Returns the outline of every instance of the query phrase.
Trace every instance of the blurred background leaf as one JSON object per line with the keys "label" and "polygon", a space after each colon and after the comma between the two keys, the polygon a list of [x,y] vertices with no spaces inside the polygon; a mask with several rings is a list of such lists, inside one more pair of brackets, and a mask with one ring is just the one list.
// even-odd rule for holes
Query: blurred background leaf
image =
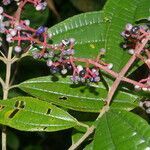
{"label": "blurred background leaf", "polygon": [[70,0],[76,8],[77,8],[81,11],[85,12],[99,10],[103,7],[103,5],[106,0]]}
{"label": "blurred background leaf", "polygon": [[34,28],[38,28],[38,27],[46,24],[49,16],[49,9],[47,8],[43,11],[36,11],[35,7],[29,4],[28,3],[25,7],[23,13],[22,11],[21,19],[25,20],[27,19],[31,21],[30,26]]}

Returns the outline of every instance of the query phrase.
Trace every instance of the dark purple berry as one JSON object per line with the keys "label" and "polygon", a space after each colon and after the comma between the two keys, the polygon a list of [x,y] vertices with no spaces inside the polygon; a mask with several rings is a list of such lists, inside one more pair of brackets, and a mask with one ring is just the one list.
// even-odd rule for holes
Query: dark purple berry
{"label": "dark purple berry", "polygon": [[98,76],[97,75],[94,79],[94,82],[99,82],[100,81],[100,77]]}
{"label": "dark purple berry", "polygon": [[72,70],[73,68],[70,62],[68,62],[65,64],[65,68],[68,70]]}
{"label": "dark purple berry", "polygon": [[71,76],[71,78],[70,78],[73,83],[77,84],[80,79],[78,76]]}
{"label": "dark purple berry", "polygon": [[86,73],[86,72],[83,68],[83,70],[79,72],[79,76],[82,77],[84,77]]}
{"label": "dark purple berry", "polygon": [[43,36],[39,36],[39,40],[42,42],[44,42],[44,37]]}
{"label": "dark purple berry", "polygon": [[43,33],[45,32],[45,27],[43,26],[41,26],[37,29],[36,34],[38,36]]}
{"label": "dark purple berry", "polygon": [[53,65],[50,67],[50,71],[53,75],[54,74],[59,72],[59,68]]}
{"label": "dark purple berry", "polygon": [[100,77],[98,76],[90,78],[90,82],[99,82],[100,81]]}
{"label": "dark purple berry", "polygon": [[137,33],[140,28],[139,26],[134,26],[131,30],[132,35],[133,34],[137,34]]}
{"label": "dark purple berry", "polygon": [[93,78],[89,78],[90,82],[94,82],[94,78],[92,77]]}

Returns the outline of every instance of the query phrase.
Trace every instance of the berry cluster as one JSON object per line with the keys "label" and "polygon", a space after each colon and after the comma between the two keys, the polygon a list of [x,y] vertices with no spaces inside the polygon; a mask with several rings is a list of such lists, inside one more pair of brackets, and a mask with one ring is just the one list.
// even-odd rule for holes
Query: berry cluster
{"label": "berry cluster", "polygon": [[[99,82],[100,80],[99,68],[96,66],[95,65],[93,66],[90,62],[91,59],[79,58],[74,57],[75,51],[74,49],[75,39],[71,38],[70,39],[66,39],[61,41],[62,42],[58,44],[53,46],[54,45],[51,45],[53,49],[44,51],[44,53],[37,52],[37,51],[33,53],[33,57],[36,58],[42,58],[45,60],[46,60],[47,65],[50,69],[50,72],[53,74],[57,73],[61,73],[62,75],[71,74],[71,79],[74,83],[94,82]],[[101,49],[99,54],[95,60],[92,61],[99,64],[100,64],[109,69],[110,69],[114,66],[111,64],[107,64],[100,60],[101,55],[104,55],[105,51],[105,49]],[[86,64],[85,66],[87,67],[84,67],[80,64],[76,64],[81,62]]]}
{"label": "berry cluster", "polygon": [[[83,82],[87,81],[96,82],[100,81],[99,70],[98,68],[94,67],[90,68],[90,64],[87,65],[87,67],[83,67],[80,65],[76,65],[75,62],[83,62],[87,63],[87,59],[80,60],[74,57],[74,52],[75,52],[74,48],[75,40],[71,38],[67,40],[62,40],[61,43],[54,45],[48,44],[47,41],[50,37],[51,39],[51,34],[47,34],[47,30],[48,29],[43,26],[41,26],[36,30],[30,27],[30,21],[28,20],[19,20],[21,19],[17,16],[21,16],[18,14],[13,15],[15,16],[11,16],[5,13],[2,7],[0,7],[0,33],[5,34],[6,36],[6,41],[11,44],[12,42],[14,46],[14,51],[18,54],[20,54],[27,51],[31,45],[34,47],[39,47],[38,51],[34,52],[33,53],[33,57],[36,58],[44,58],[46,61],[51,73],[55,73],[59,72],[63,75],[67,74],[69,73],[74,75],[71,78],[73,82]],[[24,1],[18,1],[19,6],[19,10],[23,8],[24,5],[28,2],[33,3],[37,10],[40,10],[42,5],[42,9],[46,6],[45,2],[44,2],[40,0],[26,0]],[[106,67],[108,65],[104,63],[103,63]],[[113,67],[110,63],[109,67]],[[8,0],[7,4],[9,4]],[[2,46],[2,42],[1,40],[1,44]],[[6,0],[5,3],[6,4]]]}
{"label": "berry cluster", "polygon": [[[105,63],[101,60],[100,59],[101,55],[105,55],[104,54],[106,50],[105,49],[101,49],[99,54],[96,59],[90,60],[92,59],[79,58],[75,58],[74,55],[75,51],[74,49],[75,39],[72,38],[63,40],[58,44],[48,44],[48,40],[52,38],[52,35],[47,33],[47,28],[41,25],[38,29],[34,29],[29,26],[31,21],[27,20],[20,20],[19,14],[15,14],[14,16],[11,16],[5,13],[2,7],[0,7],[0,22],[1,20],[0,29],[0,33],[5,34],[6,36],[6,41],[11,44],[12,42],[14,46],[14,52],[18,54],[24,53],[25,52],[29,50],[31,46],[36,47],[36,51],[33,52],[33,58],[37,59],[42,59],[46,60],[47,65],[50,69],[50,71],[52,74],[60,72],[62,75],[71,74],[71,79],[74,83],[83,82],[98,82],[100,81],[99,66],[96,65],[100,65],[109,70],[113,67],[113,66],[114,65]],[[40,6],[38,5],[42,5],[46,6],[44,2],[39,0],[29,1],[31,0],[27,0],[23,1],[19,1],[19,10],[21,10],[25,4],[25,3],[29,2],[35,5],[36,9]],[[84,63],[86,67],[82,67],[81,63]]]}
{"label": "berry cluster", "polygon": [[[23,6],[27,3],[29,3],[33,4],[37,11],[44,10],[46,8],[47,4],[45,1],[41,0],[14,0],[15,1],[16,1],[18,6],[19,5],[22,7]],[[3,5],[9,5],[13,0],[3,0],[3,2],[2,0]]]}
{"label": "berry cluster", "polygon": [[[141,26],[134,26],[131,24],[127,24],[125,28],[125,31],[120,34],[125,38],[125,45],[124,43],[123,48],[128,49],[128,51],[131,55],[135,55],[135,57],[136,57],[142,61],[147,65],[149,71],[150,69],[150,52],[149,41],[148,43],[144,43],[147,37],[149,38],[150,32],[149,27],[145,25]],[[150,89],[150,73],[149,76],[145,79],[140,80],[139,83],[145,84],[147,86],[145,87],[141,87],[138,85],[135,86],[136,89],[142,89],[144,91],[149,91]],[[140,46],[143,46],[142,50],[140,51],[138,50],[142,47]],[[144,46],[142,45],[144,44]]]}
{"label": "berry cluster", "polygon": [[[47,47],[49,47],[46,40],[50,37],[49,36],[47,33],[46,34],[47,28],[42,26],[37,29],[37,30],[30,27],[30,20],[20,20],[20,11],[17,11],[15,15],[13,16],[11,16],[5,13],[3,7],[0,7],[0,33],[6,35],[6,41],[9,43],[13,43],[15,52],[21,54],[19,53],[27,51],[30,47],[31,43],[32,44],[36,45],[37,44],[42,46],[44,50]],[[18,7],[19,9],[17,10],[21,10],[26,3],[29,2],[35,5],[37,8],[40,5],[44,6],[45,9],[46,3],[41,1],[42,0],[33,0],[30,2],[30,0],[25,0],[27,1],[20,1],[20,3]],[[2,44],[2,39],[0,39],[0,47]]]}
{"label": "berry cluster", "polygon": [[148,100],[144,100],[146,101],[141,101],[139,104],[140,107],[145,110],[147,114],[150,114],[150,101]]}
{"label": "berry cluster", "polygon": [[[113,64],[108,64],[101,60],[101,56],[105,54],[106,49],[101,49],[98,55],[95,59],[77,58],[74,56],[75,52],[74,47],[75,43],[75,39],[72,38],[63,40],[57,44],[48,44],[48,40],[52,38],[52,34],[47,34],[47,28],[41,25],[38,29],[34,29],[30,27],[30,20],[20,20],[20,16],[26,3],[30,3],[35,7],[37,11],[45,9],[47,4],[42,0],[16,0],[17,4],[18,4],[18,8],[13,17],[5,13],[2,7],[0,7],[0,33],[6,35],[6,40],[9,44],[13,43],[15,53],[21,54],[29,50],[31,46],[36,48],[36,51],[33,52],[33,56],[36,60],[38,58],[46,60],[47,66],[49,67],[51,74],[57,73],[61,73],[62,75],[71,74],[71,79],[74,83],[85,82],[100,82],[100,70],[102,70],[113,76],[115,78],[117,78],[119,73],[112,71]],[[130,24],[126,24],[125,31],[121,34],[125,39],[125,44],[122,46],[131,54],[143,61],[148,67],[150,70],[150,55],[148,43],[145,43],[145,40],[150,34],[149,28],[146,26],[134,26]],[[132,80],[125,77],[121,80],[135,85],[135,88],[142,89],[145,91],[150,90],[150,76],[138,82]],[[7,0],[3,0],[4,5],[8,4],[12,1]],[[2,44],[2,39],[0,39],[0,47]],[[84,64],[83,66],[80,64]],[[142,46],[142,51],[141,49]]]}
{"label": "berry cluster", "polygon": [[[136,48],[136,44],[139,42],[142,43],[145,38],[146,35],[148,34],[149,30],[148,26],[144,25],[145,26],[137,26],[139,25],[134,26],[131,24],[127,24],[125,28],[125,31],[120,34],[125,38],[125,45],[124,43],[123,48],[128,49],[129,54],[134,55],[132,54],[136,53],[135,48]],[[145,51],[146,47],[142,50]]]}

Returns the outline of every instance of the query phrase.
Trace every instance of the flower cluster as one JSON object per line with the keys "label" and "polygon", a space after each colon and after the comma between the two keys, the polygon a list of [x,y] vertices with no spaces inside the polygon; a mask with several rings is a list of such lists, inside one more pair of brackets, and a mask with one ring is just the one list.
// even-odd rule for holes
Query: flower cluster
{"label": "flower cluster", "polygon": [[[147,65],[148,69],[149,71],[150,69],[150,53],[149,42],[145,43],[145,39],[148,37],[150,40],[149,34],[150,36],[150,31],[148,26],[145,25],[141,26],[137,26],[139,25],[134,26],[131,24],[127,24],[125,28],[125,31],[120,34],[125,38],[125,45],[124,43],[123,48],[128,49],[128,51],[131,55],[135,55],[135,57],[136,57],[142,61]],[[140,80],[139,83],[145,84],[147,86],[145,87],[141,87],[138,85],[135,86],[136,89],[142,89],[144,91],[149,91],[150,89],[150,73],[149,76],[145,79]],[[139,51],[139,48],[140,50],[142,46],[142,50]]]}

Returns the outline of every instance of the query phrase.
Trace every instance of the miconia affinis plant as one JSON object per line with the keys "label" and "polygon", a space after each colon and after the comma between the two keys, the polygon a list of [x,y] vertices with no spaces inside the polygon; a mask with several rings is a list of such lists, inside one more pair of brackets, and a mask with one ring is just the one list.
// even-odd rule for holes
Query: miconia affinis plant
{"label": "miconia affinis plant", "polygon": [[[0,8],[0,40],[1,54],[0,59],[6,66],[6,70],[5,75],[0,77],[0,82],[2,86],[2,91],[3,99],[0,103],[0,122],[2,125],[2,150],[6,150],[6,136],[7,126],[20,130],[26,131],[43,131],[50,132],[73,128],[71,133],[72,145],[68,145],[66,149],[73,150],[78,148],[95,150],[104,149],[138,149],[146,150],[150,149],[150,142],[149,138],[150,134],[149,120],[150,108],[149,94],[150,90],[150,28],[149,22],[150,4],[148,0],[131,1],[127,0],[118,1],[108,0],[101,11],[89,12],[77,15],[55,25],[49,28],[48,22],[41,24],[35,29],[32,25],[32,20],[24,19],[23,12],[26,11],[26,5],[31,6],[37,11],[44,11],[47,6],[54,11],[54,5],[53,1],[47,0],[17,0],[13,1],[7,0],[2,0]],[[26,81],[17,82],[17,78],[16,74],[19,74],[16,66],[25,56],[29,56],[36,62],[43,62],[49,72],[48,76],[41,77],[30,79]],[[18,88],[29,94],[21,93],[20,97],[14,96],[10,98],[11,90]],[[10,6],[15,4],[16,10],[13,14],[6,10],[7,6]]]}

